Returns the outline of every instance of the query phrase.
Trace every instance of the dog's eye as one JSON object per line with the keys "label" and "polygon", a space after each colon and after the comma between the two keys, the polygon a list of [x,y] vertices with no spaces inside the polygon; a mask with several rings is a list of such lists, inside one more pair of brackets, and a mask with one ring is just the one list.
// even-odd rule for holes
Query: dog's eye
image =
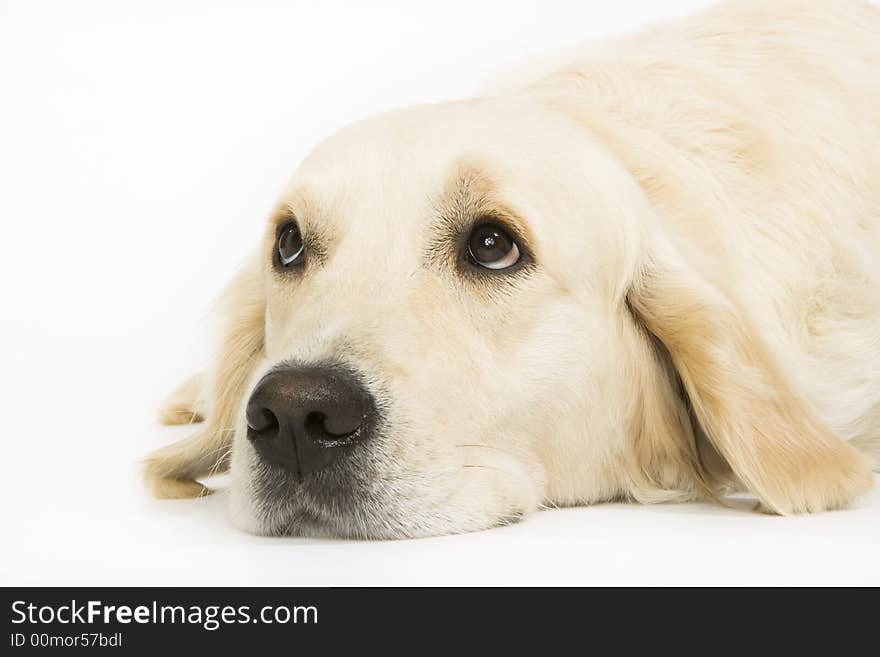
{"label": "dog's eye", "polygon": [[474,228],[468,239],[468,255],[475,264],[489,269],[496,270],[504,269],[512,266],[520,260],[520,251],[516,243],[507,231],[495,224],[489,223],[483,223]]}
{"label": "dog's eye", "polygon": [[304,245],[298,225],[295,221],[290,221],[281,228],[277,243],[277,250],[280,263],[282,266],[286,267],[301,261],[304,251]]}

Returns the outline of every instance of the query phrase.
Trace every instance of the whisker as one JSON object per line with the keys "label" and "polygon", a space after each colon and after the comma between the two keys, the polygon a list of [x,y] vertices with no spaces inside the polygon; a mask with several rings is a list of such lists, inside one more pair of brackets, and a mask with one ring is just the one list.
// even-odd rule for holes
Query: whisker
{"label": "whisker", "polygon": [[522,520],[523,514],[520,512],[511,512],[499,517],[498,522],[498,526],[505,526],[514,524]]}
{"label": "whisker", "polygon": [[463,464],[462,467],[465,468],[479,468],[493,470],[507,475],[515,478],[520,477],[523,475],[518,474],[499,468],[491,466],[478,464]]}
{"label": "whisker", "polygon": [[490,449],[495,449],[501,451],[506,451],[498,447],[485,444],[476,443],[472,444],[456,444],[455,447],[480,447]]}
{"label": "whisker", "polygon": [[223,444],[216,447],[205,452],[204,455],[205,457],[214,455],[215,454],[231,450],[231,445],[227,444]]}
{"label": "whisker", "polygon": [[230,447],[217,459],[215,463],[209,471],[209,473],[207,476],[211,477],[216,475],[219,469],[224,463],[232,453],[232,448]]}
{"label": "whisker", "polygon": [[465,444],[456,444],[455,447],[468,448],[482,448],[491,450],[499,452],[507,455],[512,457],[516,456],[510,451],[497,446],[479,443],[467,443]]}

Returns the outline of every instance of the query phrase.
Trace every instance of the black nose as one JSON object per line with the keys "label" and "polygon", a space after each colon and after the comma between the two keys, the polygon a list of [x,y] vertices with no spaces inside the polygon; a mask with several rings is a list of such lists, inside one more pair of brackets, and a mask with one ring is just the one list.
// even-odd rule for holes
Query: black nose
{"label": "black nose", "polygon": [[290,367],[271,371],[259,381],[248,402],[246,412],[249,438],[262,459],[281,467],[300,478],[329,465],[354,442],[365,439],[370,431],[375,410],[372,398],[351,372],[338,367]]}

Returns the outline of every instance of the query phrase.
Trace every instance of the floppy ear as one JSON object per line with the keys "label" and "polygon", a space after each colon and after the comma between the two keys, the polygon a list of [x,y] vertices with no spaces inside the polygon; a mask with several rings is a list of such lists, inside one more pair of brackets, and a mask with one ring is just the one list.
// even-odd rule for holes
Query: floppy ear
{"label": "floppy ear", "polygon": [[181,423],[182,418],[198,422],[204,415],[207,420],[200,430],[188,438],[160,449],[148,456],[144,464],[144,478],[155,497],[166,498],[196,497],[211,492],[196,479],[227,470],[237,414],[250,376],[263,351],[264,344],[265,296],[261,273],[257,263],[253,262],[239,272],[222,293],[220,309],[222,320],[219,354],[210,375],[194,377],[183,384],[169,399],[160,417],[165,423]]}
{"label": "floppy ear", "polygon": [[872,486],[873,478],[860,452],[836,437],[798,396],[771,357],[760,336],[730,298],[688,266],[672,246],[664,242],[651,256],[636,278],[628,296],[629,306],[647,329],[664,345],[685,389],[700,428],[747,489],[758,497],[766,508],[780,514],[819,511],[843,506]]}

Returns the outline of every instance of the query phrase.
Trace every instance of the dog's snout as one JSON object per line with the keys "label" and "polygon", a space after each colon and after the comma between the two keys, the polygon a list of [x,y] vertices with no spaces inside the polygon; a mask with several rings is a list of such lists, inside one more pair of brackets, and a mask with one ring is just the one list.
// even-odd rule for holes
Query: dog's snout
{"label": "dog's snout", "polygon": [[285,469],[298,478],[304,477],[331,464],[353,443],[367,438],[371,429],[375,407],[372,397],[352,373],[338,367],[288,367],[273,370],[260,380],[249,399],[246,410],[248,437],[262,459]]}

